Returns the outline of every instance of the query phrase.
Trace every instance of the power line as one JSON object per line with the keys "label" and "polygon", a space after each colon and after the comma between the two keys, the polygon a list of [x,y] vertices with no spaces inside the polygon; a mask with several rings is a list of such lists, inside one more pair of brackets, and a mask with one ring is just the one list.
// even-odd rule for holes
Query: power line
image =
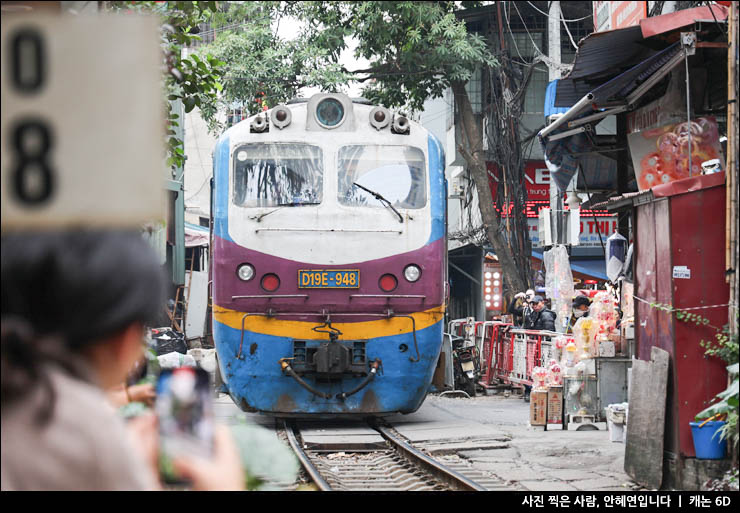
{"label": "power line", "polygon": [[[590,14],[584,17],[578,19],[566,20],[562,17],[562,10],[561,12],[561,20],[565,22],[576,22],[584,20],[592,17],[593,15],[594,14]],[[542,14],[548,17],[548,18],[552,18],[551,17],[548,13],[544,12],[535,6],[532,2],[528,1],[526,2],[533,8]]]}
{"label": "power line", "polygon": [[578,46],[575,42],[573,37],[563,17],[562,10],[560,10],[560,17],[563,23],[563,25],[566,31],[573,46],[576,50],[578,50]]}
{"label": "power line", "polygon": [[561,63],[557,63],[553,61],[550,57],[542,52],[536,44],[516,4],[516,2],[510,2],[516,10],[519,17],[530,39],[539,59],[543,62],[550,68],[555,69],[561,72],[566,71],[570,71],[571,67],[572,66],[564,65]]}

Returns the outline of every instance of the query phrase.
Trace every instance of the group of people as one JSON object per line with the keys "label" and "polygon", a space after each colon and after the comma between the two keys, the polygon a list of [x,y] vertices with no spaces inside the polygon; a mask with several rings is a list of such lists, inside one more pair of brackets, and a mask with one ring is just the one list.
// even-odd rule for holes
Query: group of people
{"label": "group of people", "polygon": [[[536,295],[534,290],[530,289],[525,292],[517,293],[509,305],[508,312],[513,315],[515,324],[528,330],[543,330],[556,331],[555,322],[557,318],[557,314],[549,308],[546,300],[541,295]],[[566,327],[566,333],[571,333],[573,327],[579,318],[588,316],[590,301],[588,297],[579,294],[573,299],[571,316]],[[531,386],[525,384],[524,397],[525,401],[529,401]]]}
{"label": "group of people", "polygon": [[[555,324],[558,315],[549,308],[546,300],[541,295],[536,295],[534,290],[530,289],[525,292],[516,293],[507,311],[514,316],[514,323],[524,329],[556,331]],[[565,332],[570,333],[577,320],[584,316],[588,316],[590,302],[589,298],[583,295],[576,295],[573,300],[571,316]]]}
{"label": "group of people", "polygon": [[541,295],[535,295],[534,290],[530,289],[525,292],[517,293],[511,303],[508,310],[515,318],[515,324],[526,329],[539,330],[548,330],[555,331],[555,322],[557,315],[547,307],[545,300]]}
{"label": "group of people", "polygon": [[[77,230],[68,232],[14,233],[2,235],[1,290],[2,297],[0,402],[1,407],[0,490],[161,490],[158,474],[158,421],[152,413],[126,421],[118,415],[115,406],[136,399],[151,403],[154,399],[151,388],[128,388],[121,385],[133,366],[143,356],[145,330],[161,308],[165,279],[155,254],[137,232]],[[211,459],[183,456],[173,461],[177,473],[199,490],[244,490],[244,470],[229,428],[220,426],[216,428]]]}

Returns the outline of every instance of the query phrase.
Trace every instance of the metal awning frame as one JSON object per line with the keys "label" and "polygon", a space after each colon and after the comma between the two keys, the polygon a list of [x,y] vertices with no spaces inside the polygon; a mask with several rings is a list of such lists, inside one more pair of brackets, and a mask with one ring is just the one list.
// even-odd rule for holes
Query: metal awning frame
{"label": "metal awning frame", "polygon": [[[637,101],[669,73],[689,55],[694,52],[682,51],[678,53],[627,96],[624,104],[577,119],[572,119],[583,112],[592,102],[594,97],[591,92],[586,95],[563,115],[540,132],[540,136],[545,140],[557,140],[586,131],[590,131],[592,122],[600,120],[611,115],[633,110]],[[567,123],[567,127],[575,130],[569,130],[548,138],[547,135]],[[682,45],[685,49],[688,45],[682,39]],[[585,130],[577,129],[582,125],[586,125]]]}

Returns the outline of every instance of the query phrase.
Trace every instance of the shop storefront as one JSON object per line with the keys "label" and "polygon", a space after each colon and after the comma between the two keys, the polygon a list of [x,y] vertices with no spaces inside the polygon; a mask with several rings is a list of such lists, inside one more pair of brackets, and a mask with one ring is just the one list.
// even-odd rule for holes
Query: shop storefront
{"label": "shop storefront", "polygon": [[[713,5],[640,20],[632,27],[595,33],[581,41],[572,72],[556,84],[551,108],[569,108],[539,133],[550,175],[563,193],[578,170],[589,180],[589,155],[608,156],[616,162],[616,182],[607,200],[588,207],[607,210],[618,218],[616,229],[630,244],[630,255],[615,283],[613,298],[621,310],[620,336],[630,349],[628,356],[649,363],[663,350],[667,355],[662,390],[659,382],[631,382],[652,394],[637,393],[630,395],[628,433],[641,431],[644,436],[628,440],[624,468],[640,483],[681,487],[695,456],[688,422],[726,385],[727,375],[721,362],[706,359],[698,341],[713,336],[678,322],[672,314],[655,306],[666,305],[680,309],[715,307],[702,312],[715,326],[727,323],[729,287],[725,279],[725,185],[728,83],[727,7]],[[616,117],[616,134],[603,134],[597,125],[610,116]],[[709,213],[719,207],[719,216]]]}

